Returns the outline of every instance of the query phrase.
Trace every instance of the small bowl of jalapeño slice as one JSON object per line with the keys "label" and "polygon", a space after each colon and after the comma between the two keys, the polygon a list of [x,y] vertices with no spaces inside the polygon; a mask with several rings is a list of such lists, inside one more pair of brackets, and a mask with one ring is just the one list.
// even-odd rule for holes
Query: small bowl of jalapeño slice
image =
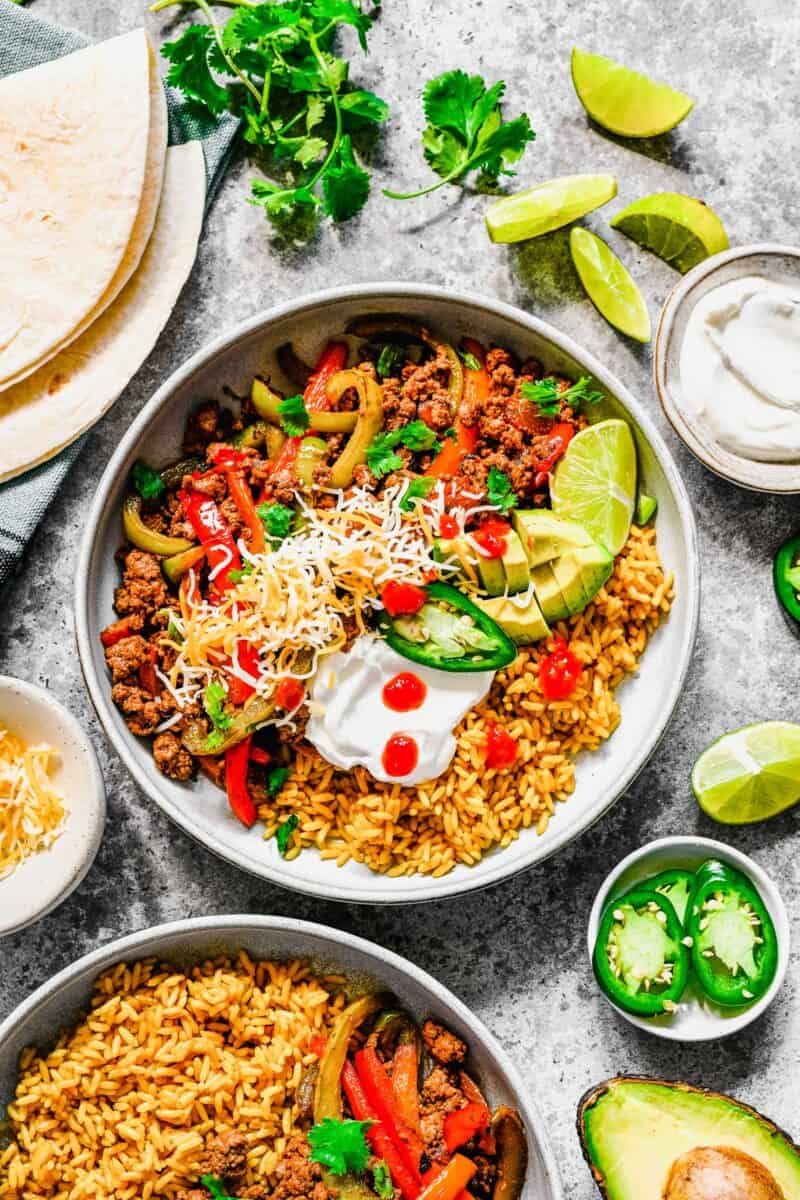
{"label": "small bowl of jalape\u00f1o slice", "polygon": [[625,858],[606,879],[595,900],[589,920],[588,947],[594,974],[604,998],[628,1021],[661,1037],[683,1041],[702,1041],[731,1035],[755,1020],[773,1000],[785,978],[789,957],[789,926],[784,904],[772,880],[751,858],[718,841],[697,837],[668,837],[648,844]]}

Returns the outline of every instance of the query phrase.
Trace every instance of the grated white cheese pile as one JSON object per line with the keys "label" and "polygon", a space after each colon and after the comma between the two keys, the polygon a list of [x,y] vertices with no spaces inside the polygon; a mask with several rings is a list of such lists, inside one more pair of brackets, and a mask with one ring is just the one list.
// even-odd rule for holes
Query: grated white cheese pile
{"label": "grated white cheese pile", "polygon": [[52,786],[47,772],[55,757],[55,751],[47,745],[28,746],[0,724],[0,879],[7,877],[18,865],[35,852],[50,847],[59,835],[66,813],[63,798]]}

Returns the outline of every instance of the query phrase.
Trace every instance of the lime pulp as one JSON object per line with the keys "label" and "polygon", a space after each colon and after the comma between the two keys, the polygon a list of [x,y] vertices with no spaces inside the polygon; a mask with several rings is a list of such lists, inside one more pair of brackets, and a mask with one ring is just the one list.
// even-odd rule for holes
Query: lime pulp
{"label": "lime pulp", "polygon": [[767,721],[745,726],[723,735],[703,752],[695,763],[691,778],[692,786],[699,805],[706,814],[721,823],[736,825],[768,820],[800,801],[800,725],[782,721]]}
{"label": "lime pulp", "polygon": [[612,418],[587,427],[572,439],[551,480],[550,490],[553,512],[579,523],[613,555],[618,554],[627,540],[635,504],[637,474],[636,451],[629,425],[626,421]]}

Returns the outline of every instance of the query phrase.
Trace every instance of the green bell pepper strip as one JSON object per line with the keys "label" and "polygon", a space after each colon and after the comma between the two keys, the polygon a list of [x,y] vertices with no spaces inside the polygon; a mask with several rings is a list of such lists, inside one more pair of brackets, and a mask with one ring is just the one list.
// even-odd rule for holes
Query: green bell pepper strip
{"label": "green bell pepper strip", "polygon": [[795,536],[784,543],[779,549],[773,561],[773,581],[778,600],[788,618],[794,623],[800,625],[800,564],[800,536]]}
{"label": "green bell pepper strip", "polygon": [[486,646],[478,648],[463,644],[462,654],[454,655],[430,636],[416,640],[407,635],[413,624],[413,618],[383,616],[379,624],[379,630],[389,646],[405,658],[432,668],[453,672],[468,672],[497,670],[513,662],[517,654],[517,647],[501,627],[459,590],[451,585],[436,580],[425,588],[427,601],[446,614],[451,608],[468,619],[482,636]]}
{"label": "green bell pepper strip", "polygon": [[147,552],[164,557],[177,555],[192,548],[195,544],[191,540],[161,534],[147,526],[142,518],[142,498],[137,495],[128,495],[123,502],[122,521],[125,535],[131,544]]}
{"label": "green bell pepper strip", "polygon": [[693,872],[679,868],[673,868],[664,871],[638,884],[634,890],[646,890],[656,892],[665,897],[670,901],[681,923],[685,926],[688,903],[695,884],[695,876]]}
{"label": "green bell pepper strip", "polygon": [[202,458],[194,456],[179,460],[162,469],[160,475],[166,489],[172,490],[181,486],[184,476],[207,470],[209,465]]}
{"label": "green bell pepper strip", "polygon": [[527,1140],[524,1126],[518,1112],[501,1105],[493,1115],[490,1128],[497,1144],[496,1178],[491,1200],[519,1200],[523,1190],[527,1172],[528,1158]]}
{"label": "green bell pepper strip", "polygon": [[[284,398],[276,393],[262,380],[255,378],[251,388],[251,400],[254,407],[264,421],[274,426],[281,426],[279,406]],[[342,433],[352,432],[358,420],[358,411],[315,411],[312,418],[313,431],[323,433]]]}
{"label": "green bell pepper strip", "polygon": [[689,974],[690,956],[684,941],[684,930],[674,908],[665,896],[647,889],[647,885],[638,888],[610,902],[601,917],[593,958],[595,976],[603,991],[614,1004],[630,1013],[643,1016],[657,1016],[674,1012],[684,992]]}
{"label": "green bell pepper strip", "polygon": [[317,465],[326,459],[328,452],[328,443],[322,439],[315,436],[304,436],[300,442],[295,461],[295,473],[299,482],[304,488],[311,489],[314,485],[314,471]]}
{"label": "green bell pepper strip", "polygon": [[753,1003],[767,991],[776,975],[778,964],[778,945],[775,927],[760,894],[746,876],[724,863],[711,859],[698,869],[688,911],[687,932],[692,938],[692,964],[698,980],[708,998],[723,1007],[739,1007]]}

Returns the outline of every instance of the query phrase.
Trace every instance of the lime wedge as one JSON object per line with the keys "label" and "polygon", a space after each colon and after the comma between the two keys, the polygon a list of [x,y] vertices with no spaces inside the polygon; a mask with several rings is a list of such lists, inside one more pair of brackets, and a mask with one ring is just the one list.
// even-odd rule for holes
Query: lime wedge
{"label": "lime wedge", "polygon": [[613,555],[619,553],[627,539],[635,504],[637,472],[636,451],[630,428],[626,421],[614,418],[605,420],[586,428],[572,439],[551,480],[550,489],[553,512],[580,524]]}
{"label": "lime wedge", "polygon": [[718,822],[737,825],[766,820],[782,812],[800,800],[800,725],[782,721],[768,721],[742,727],[724,735],[707,748],[697,760],[692,771],[691,782],[697,801],[704,812]]}
{"label": "lime wedge", "polygon": [[490,239],[496,243],[512,243],[538,236],[566,225],[609,201],[617,194],[617,184],[615,176],[608,174],[579,174],[552,179],[520,192],[503,198],[491,205],[486,214],[486,224]]}
{"label": "lime wedge", "polygon": [[641,342],[649,342],[651,332],[650,317],[642,295],[627,270],[605,242],[585,228],[575,227],[570,232],[570,249],[573,261],[586,292],[603,317],[613,326],[625,334]]}
{"label": "lime wedge", "polygon": [[591,118],[604,128],[621,136],[637,138],[654,136],[670,130],[686,117],[695,102],[691,98],[605,57],[580,50],[574,46],[572,51],[571,64],[573,83],[579,99]]}
{"label": "lime wedge", "polygon": [[635,523],[639,526],[643,526],[649,523],[656,513],[658,505],[657,499],[645,493],[640,492],[636,501],[635,516]]}
{"label": "lime wedge", "polygon": [[728,248],[729,241],[722,222],[713,210],[695,198],[672,192],[652,194],[634,202],[624,209],[611,221],[611,225],[645,248],[650,250],[684,274],[704,259]]}

